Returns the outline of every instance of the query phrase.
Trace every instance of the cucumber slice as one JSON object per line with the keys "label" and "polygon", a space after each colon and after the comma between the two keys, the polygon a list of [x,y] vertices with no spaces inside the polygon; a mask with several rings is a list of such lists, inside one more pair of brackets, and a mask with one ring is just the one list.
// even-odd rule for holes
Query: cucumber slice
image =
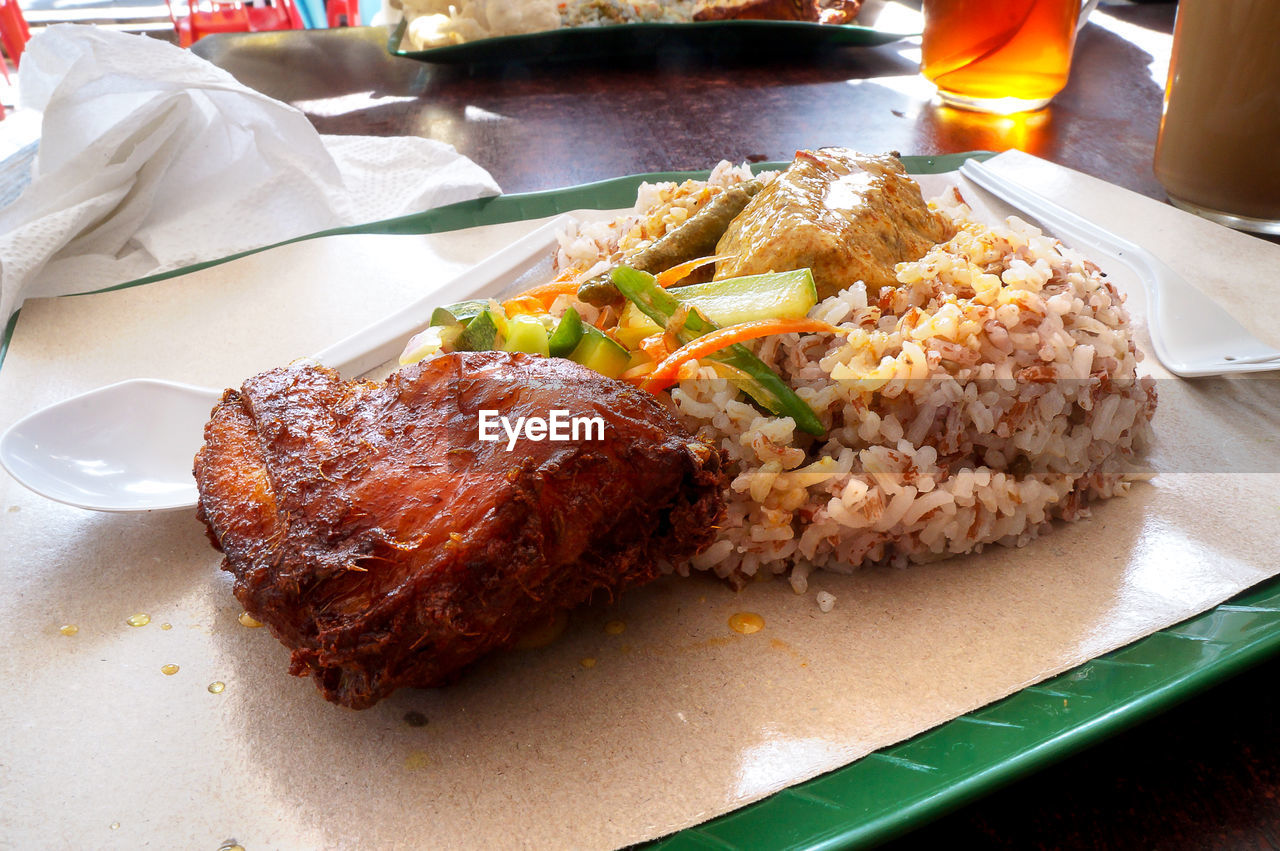
{"label": "cucumber slice", "polygon": [[616,342],[591,325],[583,325],[583,337],[570,355],[570,359],[610,378],[616,378],[627,369],[630,359],[630,353]]}
{"label": "cucumber slice", "polygon": [[583,324],[577,310],[571,307],[564,313],[549,340],[549,354],[553,357],[567,357],[571,354],[583,337]]}
{"label": "cucumber slice", "polygon": [[[738,277],[681,287],[672,287],[666,291],[678,301],[696,306],[720,328],[754,320],[778,318],[795,319],[805,317],[817,302],[817,293],[811,270],[806,269]],[[617,334],[623,341],[640,340],[662,329],[629,301],[619,320]]]}
{"label": "cucumber slice", "polygon": [[457,326],[462,324],[458,318],[447,308],[443,307],[436,307],[431,315],[429,325],[433,327],[436,326]]}
{"label": "cucumber slice", "polygon": [[532,316],[518,315],[509,319],[503,349],[510,352],[523,352],[547,357],[549,353],[549,344],[547,331],[541,321]]}
{"label": "cucumber slice", "polygon": [[[466,323],[483,312],[490,309],[490,303],[486,300],[470,300],[438,308],[433,312],[430,325],[443,324],[451,324],[455,322]],[[447,321],[437,322],[437,316],[441,316]],[[452,318],[452,323],[446,320]]]}
{"label": "cucumber slice", "polygon": [[413,337],[408,343],[399,360],[401,366],[411,364],[445,351],[456,351],[458,340],[464,332],[463,325],[455,323],[451,325],[433,325]]}
{"label": "cucumber slice", "polygon": [[457,350],[474,351],[485,351],[494,349],[496,344],[499,331],[498,317],[491,311],[486,309],[470,320],[457,342]]}
{"label": "cucumber slice", "polygon": [[818,301],[816,287],[810,269],[803,269],[730,278],[690,286],[673,288],[669,290],[678,300],[695,305],[714,322],[723,327],[754,320],[779,318],[796,319],[806,316]]}

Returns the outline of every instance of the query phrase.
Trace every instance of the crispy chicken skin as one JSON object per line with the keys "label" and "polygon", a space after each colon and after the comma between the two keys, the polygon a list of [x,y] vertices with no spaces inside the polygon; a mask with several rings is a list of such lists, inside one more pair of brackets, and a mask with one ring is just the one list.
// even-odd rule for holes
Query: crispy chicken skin
{"label": "crispy chicken skin", "polygon": [[[292,652],[291,673],[311,676],[326,699],[353,708],[367,708],[400,686],[429,687],[449,682],[464,666],[599,591],[609,594],[652,580],[660,573],[659,558],[676,564],[710,543],[723,503],[723,459],[719,451],[693,437],[654,397],[565,360],[499,352],[451,354],[405,368],[382,383],[348,382],[324,367],[297,365],[265,372],[226,392],[207,425],[194,470],[200,492],[199,514],[235,579],[234,594],[251,616],[265,623]],[[497,442],[478,441],[478,411],[497,410],[511,421],[563,409],[571,417],[600,416],[605,422],[604,439],[559,442],[520,439],[509,452],[505,433]]]}
{"label": "crispy chicken skin", "polygon": [[862,280],[872,298],[883,287],[896,285],[895,264],[920,259],[934,244],[948,240],[955,232],[946,218],[929,210],[916,183],[912,181],[896,155],[865,155],[841,147],[797,152],[793,163],[757,194],[731,224],[716,246],[716,254],[733,256],[716,264],[715,279],[810,267],[822,300]]}

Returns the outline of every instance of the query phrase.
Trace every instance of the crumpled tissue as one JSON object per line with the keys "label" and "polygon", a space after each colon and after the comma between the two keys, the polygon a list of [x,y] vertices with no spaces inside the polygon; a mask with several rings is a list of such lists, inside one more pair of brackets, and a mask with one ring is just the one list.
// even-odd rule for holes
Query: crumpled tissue
{"label": "crumpled tissue", "polygon": [[0,330],[25,298],[86,292],[331,228],[366,223],[501,191],[487,171],[443,143],[411,137],[320,136],[300,111],[239,84],[230,74],[187,51],[161,41],[86,26],[60,25],[48,28],[30,41],[21,66],[21,105],[43,111],[40,143],[30,186],[0,214]]}

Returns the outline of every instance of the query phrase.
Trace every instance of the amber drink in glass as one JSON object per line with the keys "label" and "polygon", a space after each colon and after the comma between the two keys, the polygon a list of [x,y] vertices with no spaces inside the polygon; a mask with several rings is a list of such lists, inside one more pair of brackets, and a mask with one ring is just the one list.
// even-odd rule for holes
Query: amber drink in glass
{"label": "amber drink in glass", "polygon": [[1042,108],[1067,85],[1078,22],[1083,14],[1080,0],[924,0],[925,25],[923,39],[922,74],[937,86],[940,99],[949,105],[992,113],[1005,114]]}

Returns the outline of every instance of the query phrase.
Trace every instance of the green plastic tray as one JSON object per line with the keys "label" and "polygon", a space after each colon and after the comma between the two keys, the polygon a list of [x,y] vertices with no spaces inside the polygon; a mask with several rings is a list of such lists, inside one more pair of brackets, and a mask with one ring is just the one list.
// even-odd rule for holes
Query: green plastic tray
{"label": "green plastic tray", "polygon": [[[1266,582],[1209,611],[894,746],[731,813],[652,843],[649,848],[670,851],[851,848],[879,842],[916,827],[999,787],[1084,748],[1177,703],[1280,650],[1280,580]],[[390,220],[318,233],[291,242],[328,235],[358,233],[426,234],[554,215],[576,209],[613,209],[632,205],[639,182],[705,177],[706,172],[679,172],[629,176],[570,188],[473,200]],[[954,171],[967,157],[987,158],[991,153],[902,158],[912,174]],[[234,259],[230,257],[109,288],[141,285]],[[11,322],[0,351],[0,364],[13,327]]]}
{"label": "green plastic tray", "polygon": [[389,32],[388,51],[393,55],[427,62],[447,64],[478,64],[505,63],[517,59],[522,62],[537,62],[653,56],[662,53],[687,51],[716,56],[756,56],[803,55],[827,48],[855,46],[875,46],[906,38],[913,34],[883,31],[856,25],[836,25],[794,21],[738,20],[691,23],[639,23],[567,28],[524,34],[489,38],[421,50],[406,50],[401,47],[407,21],[402,21]]}
{"label": "green plastic tray", "polygon": [[[102,292],[142,285],[182,275],[282,245],[327,236],[347,234],[428,234],[551,216],[577,209],[614,209],[633,206],[638,185],[643,182],[705,178],[709,171],[700,171],[652,173],[615,178],[566,188],[519,194],[502,195],[455,203],[423,212],[366,224],[325,230],[270,245],[96,290]],[[911,156],[901,158],[909,171],[916,174],[934,174],[956,170],[968,158],[984,159],[994,155],[990,152],[970,152],[933,157]],[[19,313],[14,312],[0,341],[0,365],[2,365]],[[757,163],[751,167],[756,171],[783,168],[786,163]]]}
{"label": "green plastic tray", "polygon": [[1129,727],[1264,659],[1280,649],[1280,580],[1272,579],[1207,612],[1138,641],[899,744],[870,754],[861,760],[726,815],[651,844],[649,848],[676,851],[687,849],[826,849],[863,847],[904,833],[1000,787]]}

